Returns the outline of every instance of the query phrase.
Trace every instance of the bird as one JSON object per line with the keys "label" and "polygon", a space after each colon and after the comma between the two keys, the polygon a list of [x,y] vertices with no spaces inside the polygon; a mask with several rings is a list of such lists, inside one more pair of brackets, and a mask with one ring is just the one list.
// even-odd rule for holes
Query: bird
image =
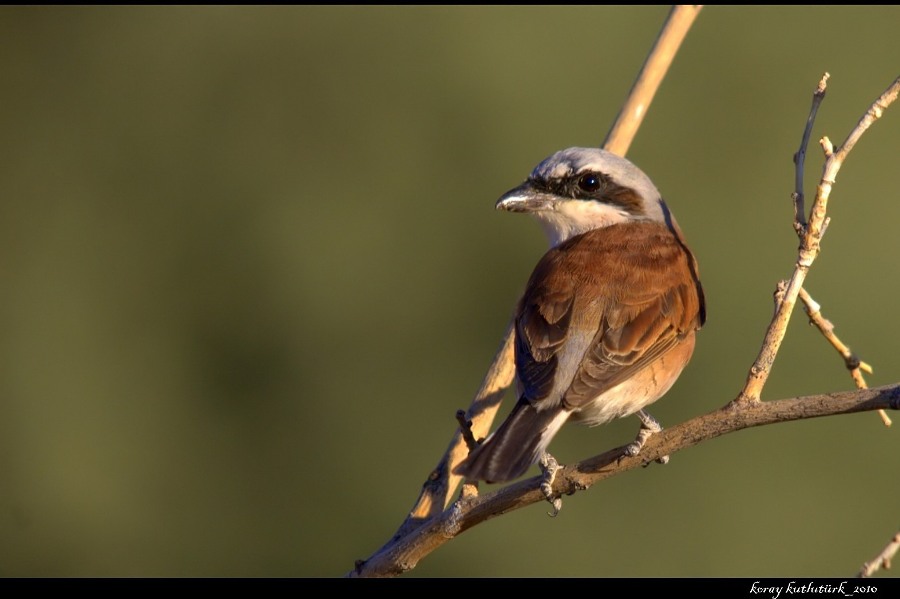
{"label": "bird", "polygon": [[551,440],[568,420],[594,426],[636,413],[642,424],[635,442],[625,452],[637,456],[647,438],[662,427],[643,409],[664,395],[678,378],[693,354],[696,333],[706,321],[706,306],[697,263],[675,219],[651,179],[627,159],[598,148],[573,147],[556,152],[538,164],[524,182],[499,197],[496,209],[532,214],[541,223],[551,246],[538,262],[517,305],[514,320],[514,350],[518,400],[501,426],[471,452],[453,471],[471,481],[504,482],[518,478],[546,455]]}

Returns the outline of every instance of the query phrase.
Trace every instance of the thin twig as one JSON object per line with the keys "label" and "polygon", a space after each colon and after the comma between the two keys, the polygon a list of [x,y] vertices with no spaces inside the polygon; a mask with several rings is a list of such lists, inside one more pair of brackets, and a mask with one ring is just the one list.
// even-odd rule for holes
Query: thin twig
{"label": "thin twig", "polygon": [[[809,294],[805,289],[801,288],[799,295],[811,324],[815,325],[826,339],[836,350],[841,356],[857,387],[861,389],[869,388],[861,371],[872,374],[873,370],[869,364],[860,360],[858,356],[835,335],[833,324],[821,314],[821,307]],[[879,414],[885,426],[891,426],[892,422],[890,418],[884,410],[879,410]]]}
{"label": "thin twig", "polygon": [[890,569],[892,560],[900,548],[900,532],[898,532],[881,552],[871,561],[864,563],[860,571],[858,572],[857,577],[862,578],[866,578],[871,576],[880,569]]}
{"label": "thin twig", "polygon": [[898,77],[876,101],[871,105],[836,153],[835,164],[830,165],[833,172],[829,172],[829,165],[826,163],[826,174],[823,178],[833,186],[834,177],[849,153],[861,137],[875,121],[882,117],[884,112],[900,95],[900,77]]}
{"label": "thin twig", "polygon": [[804,187],[803,181],[806,153],[814,122],[820,105],[825,96],[827,79],[831,76],[825,72],[813,96],[812,105],[803,134],[799,150],[794,156],[795,170],[795,191],[792,197],[794,205],[794,228],[799,237],[806,233],[806,222]]}
{"label": "thin twig", "polygon": [[471,431],[472,422],[466,419],[465,411],[459,409],[456,414],[456,419],[460,426],[460,431],[463,437],[469,452],[473,451],[477,446],[478,443]]}
{"label": "thin twig", "polygon": [[[792,311],[809,269],[818,254],[822,237],[828,225],[826,214],[827,202],[837,174],[846,158],[864,132],[882,115],[884,110],[895,100],[900,92],[900,76],[869,108],[839,148],[835,150],[827,136],[820,141],[826,156],[823,172],[804,232],[802,236],[795,269],[768,329],[758,357],[750,369],[745,385],[733,403],[737,405],[758,402],[785,334]],[[827,72],[817,87],[815,94],[823,94],[827,78]]]}
{"label": "thin twig", "polygon": [[[799,295],[804,304],[805,310],[810,319],[811,323],[814,324],[844,359],[846,365],[849,370],[856,370],[861,369],[867,373],[872,374],[873,370],[870,365],[860,360],[835,334],[833,324],[821,314],[821,306],[809,294],[805,289],[801,289]],[[861,388],[866,388],[864,383]]]}

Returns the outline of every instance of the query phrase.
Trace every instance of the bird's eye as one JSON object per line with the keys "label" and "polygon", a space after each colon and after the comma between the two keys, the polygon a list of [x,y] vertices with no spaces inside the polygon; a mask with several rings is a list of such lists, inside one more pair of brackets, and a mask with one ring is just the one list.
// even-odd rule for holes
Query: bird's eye
{"label": "bird's eye", "polygon": [[600,187],[601,181],[598,175],[593,173],[587,173],[578,178],[578,185],[580,189],[586,192],[596,192]]}

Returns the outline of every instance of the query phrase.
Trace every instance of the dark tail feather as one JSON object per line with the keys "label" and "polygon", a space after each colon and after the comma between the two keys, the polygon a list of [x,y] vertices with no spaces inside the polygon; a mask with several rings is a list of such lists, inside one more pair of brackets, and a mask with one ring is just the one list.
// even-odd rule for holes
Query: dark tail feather
{"label": "dark tail feather", "polygon": [[492,436],[470,453],[468,457],[453,470],[455,474],[461,475],[470,480],[484,480],[488,482],[505,482],[519,477],[533,464],[537,462],[551,440],[569,414],[558,408],[538,411],[525,400],[521,398],[508,417]]}

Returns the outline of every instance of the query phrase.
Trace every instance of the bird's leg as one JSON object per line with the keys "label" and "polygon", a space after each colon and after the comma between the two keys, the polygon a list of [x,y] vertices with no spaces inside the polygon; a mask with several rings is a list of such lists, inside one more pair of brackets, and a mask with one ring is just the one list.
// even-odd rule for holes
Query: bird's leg
{"label": "bird's leg", "polygon": [[[659,422],[647,412],[643,410],[639,410],[636,414],[641,422],[641,426],[636,437],[635,441],[628,445],[625,451],[626,455],[633,457],[638,455],[649,438],[654,434],[664,430]],[[666,464],[669,460],[669,455],[659,457],[656,461],[661,464]]]}
{"label": "bird's leg", "polygon": [[543,452],[538,463],[543,475],[540,487],[543,494],[546,499],[553,507],[553,511],[547,513],[552,517],[557,516],[562,507],[562,502],[560,497],[553,497],[552,486],[560,466],[557,460],[547,452]]}

